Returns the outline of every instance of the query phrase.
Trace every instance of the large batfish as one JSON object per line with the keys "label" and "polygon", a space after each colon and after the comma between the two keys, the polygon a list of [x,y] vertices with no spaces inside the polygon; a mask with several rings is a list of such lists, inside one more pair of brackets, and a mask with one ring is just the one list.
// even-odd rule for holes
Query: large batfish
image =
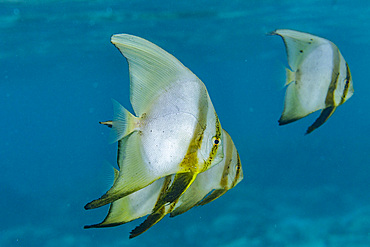
{"label": "large batfish", "polygon": [[113,141],[123,140],[121,155],[126,158],[118,158],[118,164],[120,172],[112,187],[100,198],[85,205],[85,210],[99,207],[115,201],[147,186],[160,178],[175,174],[171,184],[158,200],[154,212],[160,210],[165,204],[175,202],[191,184],[198,174],[205,171],[221,161],[224,157],[222,128],[205,86],[201,80],[173,56],[154,44],[142,38],[126,34],[112,35],[111,41],[127,59],[129,65],[130,79],[130,99],[135,115],[132,114],[114,100],[114,117],[112,122],[102,122],[112,127]]}
{"label": "large batfish", "polygon": [[314,130],[322,125],[333,113],[338,106],[342,104],[352,96],[354,92],[351,73],[348,65],[336,45],[329,40],[306,33],[285,29],[279,29],[271,33],[273,35],[279,35],[283,40],[285,44],[288,58],[288,62],[291,70],[287,69],[287,75],[286,84],[288,86],[286,91],[284,109],[281,117],[279,121],[279,125],[284,125],[302,118],[318,110],[322,110],[320,115],[317,119],[307,130],[306,134],[310,133]]}
{"label": "large batfish", "polygon": [[[157,180],[148,186],[125,197],[117,200],[111,203],[108,214],[102,223],[86,226],[84,228],[91,228],[108,227],[120,225],[150,214],[145,221],[131,232],[130,238],[135,237],[144,232],[163,218],[169,212],[171,217],[184,213],[195,206],[204,205],[216,199],[224,194],[238,184],[243,178],[243,173],[239,155],[231,138],[227,132],[223,130],[223,134],[224,138],[223,147],[225,155],[222,161],[204,172],[199,174],[191,185],[177,201],[164,207],[160,212],[151,213],[162,193],[165,193],[167,187],[172,183],[176,175],[170,175]],[[114,168],[116,180],[119,175],[119,171]]]}

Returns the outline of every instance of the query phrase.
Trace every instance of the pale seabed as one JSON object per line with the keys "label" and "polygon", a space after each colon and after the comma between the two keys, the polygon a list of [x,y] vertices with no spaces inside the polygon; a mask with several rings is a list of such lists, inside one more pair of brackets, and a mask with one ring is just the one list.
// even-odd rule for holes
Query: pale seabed
{"label": "pale seabed", "polygon": [[[370,246],[369,122],[368,71],[370,52],[370,1],[321,1],[138,1],[20,1],[0,1],[0,105],[1,131],[0,154],[1,160],[0,189],[0,246],[170,246],[314,246]],[[115,228],[83,230],[83,225],[97,223],[104,218],[107,208],[85,211],[83,205],[106,191],[112,182],[110,167],[106,163],[115,164],[116,146],[108,144],[109,130],[97,122],[110,119],[113,113],[111,98],[118,100],[124,106],[130,108],[127,62],[110,43],[110,36],[116,33],[129,33],[143,37],[157,44],[174,55],[193,71],[206,85],[223,127],[231,134],[240,154],[244,171],[244,180],[219,199],[203,207],[194,208],[185,214],[174,218],[166,218],[139,237],[129,240],[128,234],[142,219]],[[312,33],[331,40],[338,46],[350,67],[354,83],[355,95],[338,109],[327,122],[310,135],[304,136],[305,130],[317,118],[317,114],[280,128],[277,122],[283,107],[286,54],[281,38],[265,35],[278,28],[289,28]]]}

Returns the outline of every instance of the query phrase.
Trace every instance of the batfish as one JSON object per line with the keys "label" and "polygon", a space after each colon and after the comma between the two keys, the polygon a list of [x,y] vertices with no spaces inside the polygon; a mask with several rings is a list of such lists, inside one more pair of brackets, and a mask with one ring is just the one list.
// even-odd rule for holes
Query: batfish
{"label": "batfish", "polygon": [[326,39],[306,33],[285,29],[279,29],[270,33],[273,35],[279,35],[284,41],[287,53],[290,69],[286,69],[287,73],[286,85],[288,85],[285,97],[284,109],[281,117],[279,120],[279,125],[284,125],[300,119],[318,110],[322,110],[320,115],[317,119],[307,130],[306,134],[308,134],[325,123],[328,118],[333,114],[337,107],[347,101],[354,93],[352,78],[349,67],[336,45],[330,41]]}
{"label": "batfish", "polygon": [[176,201],[192,183],[198,174],[205,171],[221,161],[224,156],[223,147],[223,137],[221,125],[205,86],[201,80],[173,56],[154,44],[142,38],[126,34],[112,35],[111,41],[128,61],[130,76],[130,100],[134,111],[134,115],[120,105],[117,101],[113,100],[114,110],[114,120],[102,123],[112,127],[112,142],[121,140],[118,161],[120,171],[112,187],[100,198],[85,205],[85,209],[96,208],[108,204],[148,186],[158,179],[174,174],[172,184],[163,192],[158,200],[153,212],[163,210],[164,205]]}

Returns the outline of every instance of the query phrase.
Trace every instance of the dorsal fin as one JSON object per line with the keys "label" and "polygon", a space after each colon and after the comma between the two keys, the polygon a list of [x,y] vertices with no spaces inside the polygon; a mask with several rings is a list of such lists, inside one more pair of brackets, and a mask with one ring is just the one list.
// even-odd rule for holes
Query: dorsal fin
{"label": "dorsal fin", "polygon": [[284,29],[278,29],[271,33],[273,35],[279,35],[283,40],[285,44],[288,58],[288,63],[293,72],[296,72],[298,66],[302,60],[304,56],[310,52],[311,50],[324,43],[331,42],[327,40],[310,34],[292,30]]}
{"label": "dorsal fin", "polygon": [[118,34],[112,36],[111,41],[127,59],[129,64],[130,78],[130,98],[132,106],[137,116],[140,116],[145,113],[155,99],[175,82],[182,80],[199,80],[192,72],[173,56],[154,44],[142,38],[126,34]]}

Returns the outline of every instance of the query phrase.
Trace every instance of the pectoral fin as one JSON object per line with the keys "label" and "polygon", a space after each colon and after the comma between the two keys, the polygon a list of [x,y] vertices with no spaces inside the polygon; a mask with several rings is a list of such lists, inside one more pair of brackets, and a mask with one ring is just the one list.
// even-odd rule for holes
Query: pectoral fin
{"label": "pectoral fin", "polygon": [[322,110],[320,115],[312,125],[307,129],[306,134],[308,134],[310,133],[319,127],[327,121],[334,112],[336,108],[335,106],[331,106]]}

